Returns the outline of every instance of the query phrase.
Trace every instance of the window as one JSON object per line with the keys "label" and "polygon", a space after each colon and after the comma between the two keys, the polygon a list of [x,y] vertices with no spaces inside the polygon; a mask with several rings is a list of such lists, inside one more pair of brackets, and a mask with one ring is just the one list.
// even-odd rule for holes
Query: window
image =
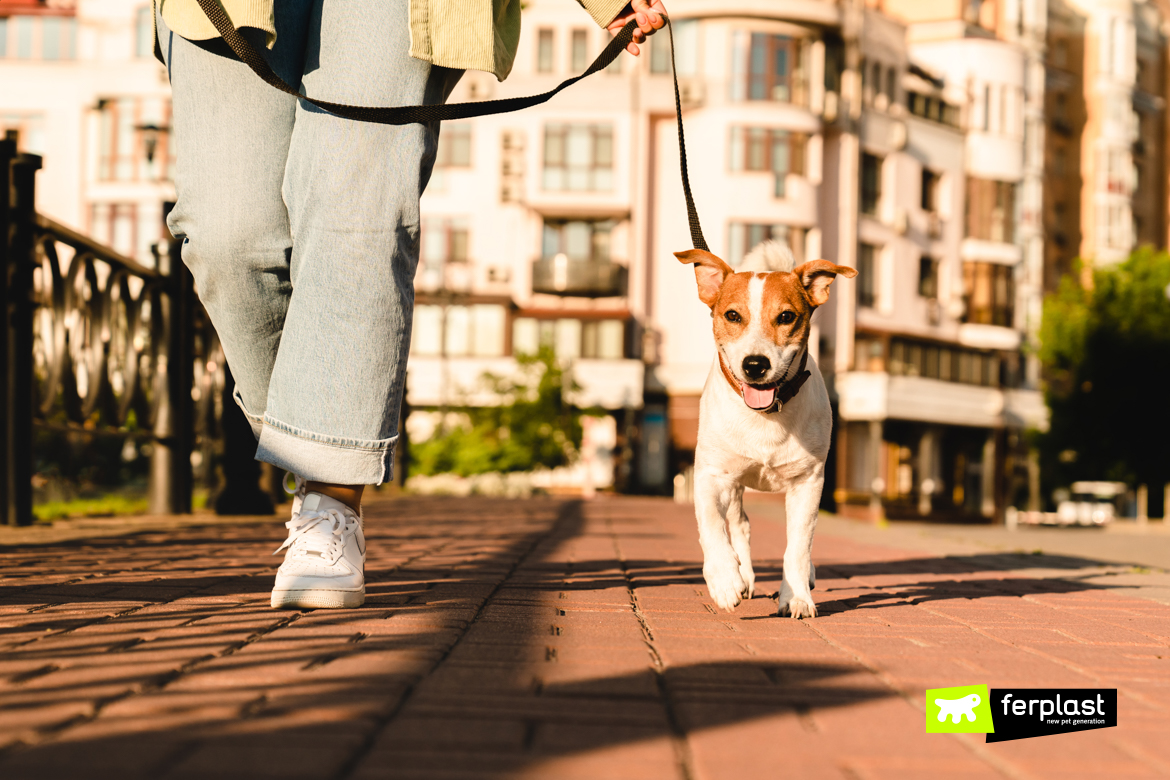
{"label": "window", "polygon": [[43,114],[0,114],[0,139],[11,133],[15,135],[18,151],[42,155],[46,152],[45,139],[45,123]]}
{"label": "window", "polygon": [[920,377],[992,387],[1000,386],[1000,370],[1001,358],[996,354],[901,338],[892,338],[890,344],[889,374],[900,376]]}
{"label": "window", "polygon": [[1006,243],[1015,243],[1015,187],[1014,183],[968,177],[966,210],[967,216],[967,236],[976,239]]}
{"label": "window", "polygon": [[35,20],[31,17],[24,16],[20,17],[15,17],[16,39],[16,57],[19,59],[31,59],[33,56],[33,31]]}
{"label": "window", "polygon": [[727,263],[735,269],[740,266],[748,253],[765,240],[774,240],[787,244],[792,251],[797,265],[803,261],[805,229],[775,224],[757,224],[733,222],[729,226],[729,247],[727,255]]}
{"label": "window", "polygon": [[139,236],[137,208],[135,204],[119,203],[95,203],[90,205],[90,221],[89,234],[97,241],[111,247],[120,254],[141,260],[149,256],[149,246],[139,246]]}
{"label": "window", "polygon": [[608,262],[610,258],[610,237],[614,224],[612,220],[596,221],[576,220],[572,221],[558,220],[546,220],[543,227],[542,246],[542,258],[547,259],[563,254],[574,261]]}
{"label": "window", "polygon": [[882,159],[874,155],[862,152],[861,167],[860,200],[861,213],[871,215],[876,215],[880,204],[881,196],[881,177]]}
{"label": "window", "polygon": [[945,102],[939,97],[908,91],[906,95],[907,106],[911,114],[926,119],[944,124],[953,127],[959,127],[959,113],[957,108]]}
{"label": "window", "polygon": [[513,321],[513,354],[535,354],[541,346],[553,348],[558,358],[565,360],[579,358],[617,360],[625,357],[625,321],[612,319],[585,320],[569,319],[540,319],[521,317]]}
{"label": "window", "polygon": [[736,101],[770,101],[804,103],[802,73],[798,72],[802,50],[800,40],[785,36],[737,31],[733,33],[733,52],[731,98]]}
{"label": "window", "polygon": [[505,344],[507,312],[503,305],[495,304],[451,305],[420,304],[415,306],[411,350],[413,355],[460,357],[497,357],[505,354]]}
{"label": "window", "polygon": [[38,16],[10,16],[0,17],[0,58],[12,55],[18,59],[32,59],[37,58],[48,61],[71,60],[75,58],[76,40],[76,22],[72,16],[46,14]]}
{"label": "window", "polygon": [[571,34],[570,72],[577,74],[585,70],[589,63],[587,47],[587,31],[584,29],[574,29]]}
{"label": "window", "polygon": [[939,264],[936,259],[924,256],[920,258],[919,267],[918,292],[920,296],[927,298],[934,299],[938,297],[938,274]]}
{"label": "window", "polygon": [[768,171],[775,175],[774,196],[781,198],[786,196],[786,178],[788,173],[804,175],[806,135],[777,129],[732,127],[729,160],[729,169],[734,172],[743,171]]}
{"label": "window", "polygon": [[941,178],[939,174],[924,167],[921,172],[921,200],[920,205],[923,211],[930,213],[934,213],[938,211],[938,192]]}
{"label": "window", "polygon": [[420,234],[420,259],[418,281],[423,289],[434,290],[448,287],[448,282],[458,285],[457,281],[448,280],[447,266],[451,263],[466,263],[469,258],[469,231],[467,219],[462,217],[433,217],[423,219]]}
{"label": "window", "polygon": [[543,73],[551,73],[553,70],[553,29],[539,29],[538,36],[537,71]]}
{"label": "window", "polygon": [[897,98],[897,70],[893,67],[887,68],[886,79],[886,94],[890,105],[894,104]]}
{"label": "window", "polygon": [[1128,196],[1130,192],[1129,181],[1130,177],[1128,174],[1131,168],[1131,156],[1127,149],[1113,148],[1100,151],[1099,180],[1099,187],[1108,192]]}
{"label": "window", "polygon": [[608,191],[613,189],[613,131],[610,125],[568,124],[550,124],[545,126],[543,189],[553,191]]}
{"label": "window", "polygon": [[471,151],[471,123],[444,123],[439,136],[435,167],[469,167],[471,163],[470,159]]}
{"label": "window", "polygon": [[154,53],[154,21],[152,15],[152,7],[146,6],[136,9],[135,26],[135,56],[139,58],[152,58]]}
{"label": "window", "polygon": [[986,262],[965,262],[963,266],[964,296],[966,307],[964,322],[1012,327],[1014,310],[1014,272],[1011,266]]}
{"label": "window", "polygon": [[424,267],[424,273],[437,271],[440,275],[446,263],[459,263],[468,261],[469,237],[468,223],[466,218],[443,217],[445,218],[427,218],[423,220],[420,236],[420,259]]}
{"label": "window", "polygon": [[172,179],[175,160],[168,130],[171,108],[170,101],[163,99],[118,98],[99,100],[98,169],[97,176],[100,181],[152,181]]}
{"label": "window", "polygon": [[877,250],[875,246],[863,243],[859,245],[857,274],[857,301],[859,306],[873,308],[876,301]]}
{"label": "window", "polygon": [[653,74],[671,74],[671,56],[669,36],[661,36],[655,35],[649,39],[647,43],[650,48],[649,70]]}

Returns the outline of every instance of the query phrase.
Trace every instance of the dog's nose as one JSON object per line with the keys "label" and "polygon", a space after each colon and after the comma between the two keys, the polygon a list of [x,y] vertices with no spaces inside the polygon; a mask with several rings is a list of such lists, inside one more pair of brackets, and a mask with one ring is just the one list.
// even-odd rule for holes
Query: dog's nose
{"label": "dog's nose", "polygon": [[770,360],[766,357],[761,355],[750,355],[743,360],[742,366],[744,373],[749,380],[758,380],[763,378],[771,368]]}

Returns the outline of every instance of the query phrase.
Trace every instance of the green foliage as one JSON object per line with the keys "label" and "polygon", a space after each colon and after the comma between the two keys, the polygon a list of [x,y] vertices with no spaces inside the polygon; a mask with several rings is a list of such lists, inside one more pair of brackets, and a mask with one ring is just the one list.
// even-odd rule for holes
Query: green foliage
{"label": "green foliage", "polygon": [[480,380],[502,400],[498,406],[464,408],[469,423],[439,431],[430,440],[410,445],[411,472],[420,474],[453,473],[463,476],[491,472],[529,471],[541,466],[551,468],[568,464],[576,454],[581,443],[580,412],[572,408],[565,396],[578,388],[558,364],[550,348],[543,348],[537,356],[518,356],[519,378],[511,378],[485,374]]}
{"label": "green foliage", "polygon": [[1040,357],[1045,370],[1047,400],[1051,411],[1051,429],[1039,438],[1043,472],[1048,488],[1065,485],[1076,479],[1108,479],[1150,484],[1154,495],[1162,492],[1156,488],[1170,479],[1170,405],[1167,401],[1170,384],[1170,300],[1166,299],[1170,276],[1170,255],[1142,247],[1121,265],[1092,271],[1093,289],[1085,291],[1072,276],[1063,279],[1059,290],[1044,300]]}

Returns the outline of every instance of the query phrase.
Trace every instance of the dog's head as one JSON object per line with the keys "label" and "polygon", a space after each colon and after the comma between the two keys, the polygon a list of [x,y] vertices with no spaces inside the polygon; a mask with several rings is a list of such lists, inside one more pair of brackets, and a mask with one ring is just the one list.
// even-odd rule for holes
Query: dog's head
{"label": "dog's head", "polygon": [[746,272],[736,273],[720,257],[698,249],[674,253],[680,261],[694,265],[700,300],[712,309],[715,342],[726,366],[739,384],[745,403],[753,409],[767,409],[772,406],[778,387],[792,378],[807,343],[813,311],[828,300],[830,286],[838,274],[850,278],[856,276],[857,270],[822,260],[807,261],[788,272],[758,273]]}

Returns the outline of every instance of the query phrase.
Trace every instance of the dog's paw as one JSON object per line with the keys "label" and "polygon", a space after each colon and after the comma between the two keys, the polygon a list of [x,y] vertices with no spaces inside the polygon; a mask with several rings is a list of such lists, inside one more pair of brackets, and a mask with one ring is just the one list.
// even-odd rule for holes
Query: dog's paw
{"label": "dog's paw", "polygon": [[704,567],[704,576],[710,597],[720,609],[730,612],[740,603],[748,587],[741,576],[737,566],[719,567]]}
{"label": "dog's paw", "polygon": [[750,563],[745,564],[741,564],[739,568],[739,574],[744,584],[744,588],[741,592],[741,597],[745,600],[751,599],[754,594],[755,577],[753,568]]}
{"label": "dog's paw", "polygon": [[811,618],[816,617],[817,613],[815,605],[811,599],[793,596],[786,602],[782,602],[778,611],[778,616],[786,616],[796,618]]}

